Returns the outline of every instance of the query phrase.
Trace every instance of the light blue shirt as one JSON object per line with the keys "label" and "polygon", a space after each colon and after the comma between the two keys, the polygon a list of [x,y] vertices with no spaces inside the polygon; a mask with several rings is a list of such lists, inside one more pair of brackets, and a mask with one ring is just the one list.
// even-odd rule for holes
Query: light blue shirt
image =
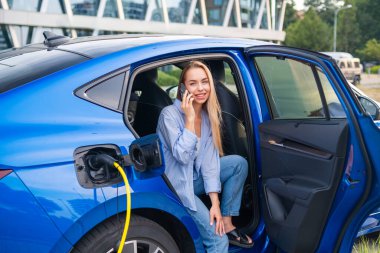
{"label": "light blue shirt", "polygon": [[166,107],[162,111],[158,120],[157,133],[162,143],[165,162],[165,173],[179,196],[183,204],[191,210],[196,211],[195,198],[194,194],[193,179],[197,179],[201,175],[203,178],[205,191],[207,194],[211,192],[221,192],[220,173],[220,162],[219,153],[213,142],[210,122],[207,113],[203,109],[202,114],[200,146],[196,157],[196,148],[198,140],[196,135],[192,132],[185,128],[185,115],[181,108],[181,101],[175,100],[174,104]]}

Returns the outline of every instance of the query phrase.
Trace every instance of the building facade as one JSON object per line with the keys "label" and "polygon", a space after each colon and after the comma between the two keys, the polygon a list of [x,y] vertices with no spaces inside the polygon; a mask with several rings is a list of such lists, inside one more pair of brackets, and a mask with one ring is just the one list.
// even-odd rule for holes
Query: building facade
{"label": "building facade", "polygon": [[127,33],[182,34],[249,38],[278,42],[284,41],[283,21],[285,14],[286,0],[0,0],[0,50],[12,47],[19,47],[27,44],[42,42],[43,38],[42,32],[46,30],[72,37]]}

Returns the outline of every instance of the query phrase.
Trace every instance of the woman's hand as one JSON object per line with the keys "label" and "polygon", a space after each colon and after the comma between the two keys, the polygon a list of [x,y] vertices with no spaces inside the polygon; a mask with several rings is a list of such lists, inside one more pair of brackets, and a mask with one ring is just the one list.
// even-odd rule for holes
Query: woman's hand
{"label": "woman's hand", "polygon": [[215,231],[215,233],[221,236],[223,236],[225,233],[224,225],[221,213],[219,202],[218,193],[214,192],[209,193],[209,194],[212,204],[211,208],[210,209],[210,225],[213,225],[215,221],[216,222]]}
{"label": "woman's hand", "polygon": [[210,209],[210,225],[213,225],[214,222],[216,222],[215,231],[216,234],[222,236],[225,234],[224,224],[223,221],[219,205],[212,205]]}
{"label": "woman's hand", "polygon": [[183,94],[181,107],[183,111],[185,114],[186,121],[185,123],[185,127],[192,132],[195,133],[195,129],[194,125],[195,119],[195,111],[193,106],[193,102],[194,98],[193,95],[186,90],[185,90],[184,94]]}

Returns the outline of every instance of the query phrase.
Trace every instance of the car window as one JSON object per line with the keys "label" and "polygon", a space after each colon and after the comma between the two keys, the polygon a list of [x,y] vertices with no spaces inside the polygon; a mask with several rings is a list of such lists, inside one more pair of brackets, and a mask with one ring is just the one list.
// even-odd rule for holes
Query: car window
{"label": "car window", "polygon": [[360,66],[359,62],[354,62],[355,69],[356,68],[360,68]]}
{"label": "car window", "polygon": [[24,47],[26,48],[7,50],[0,52],[0,93],[7,91],[29,82],[66,68],[84,61],[88,60],[88,58],[72,53],[55,50],[48,50],[45,48],[38,48]]}
{"label": "car window", "polygon": [[125,72],[124,72],[101,82],[85,91],[86,96],[91,100],[99,104],[117,110],[119,104],[122,91],[123,84],[125,79]]}
{"label": "car window", "polygon": [[347,68],[352,68],[352,62],[351,61],[347,61]]}
{"label": "car window", "polygon": [[[327,105],[329,112],[331,118],[346,118],[346,114],[335,92],[332,87],[330,82],[326,76],[320,68],[317,68],[318,77],[319,77],[323,90],[326,100]],[[324,111],[321,111],[322,114],[324,114]]]}
{"label": "car window", "polygon": [[255,60],[262,76],[263,82],[267,91],[272,114],[275,119],[289,119],[312,118],[324,118],[323,107],[316,80],[313,73],[312,67],[308,64],[298,61],[286,58],[276,57],[256,57]]}
{"label": "car window", "polygon": [[176,87],[178,86],[179,80],[181,73],[181,68],[173,64],[169,64],[158,68],[158,76],[157,83],[163,90],[167,91],[168,94],[173,101],[174,101],[177,95],[177,89]]}
{"label": "car window", "polygon": [[345,62],[341,61],[339,64],[340,69],[341,68],[345,68],[346,66],[345,67]]}
{"label": "car window", "polygon": [[[159,115],[162,109],[166,106],[172,104],[177,97],[177,93],[180,76],[183,68],[188,64],[188,59],[180,62],[169,63],[165,65],[158,66],[143,70],[138,71],[132,78],[132,87],[125,113],[126,119],[139,136],[150,134],[155,132]],[[227,114],[241,125],[243,124],[240,102],[235,80],[230,66],[226,61],[219,59],[205,59],[201,61],[208,66],[213,76],[216,91],[223,113]],[[243,136],[244,131],[240,134]],[[242,125],[240,129],[244,129]]]}
{"label": "car window", "polygon": [[234,79],[234,75],[232,70],[228,63],[224,61],[223,64],[224,64],[225,76],[225,84],[226,88],[228,88],[237,98],[239,97],[236,84]]}

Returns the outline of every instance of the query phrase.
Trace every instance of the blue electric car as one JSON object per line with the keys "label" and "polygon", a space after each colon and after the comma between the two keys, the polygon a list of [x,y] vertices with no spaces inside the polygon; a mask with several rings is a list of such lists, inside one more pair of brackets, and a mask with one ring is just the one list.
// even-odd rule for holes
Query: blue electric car
{"label": "blue electric car", "polygon": [[355,239],[369,215],[376,212],[380,204],[380,131],[372,119],[379,115],[378,108],[371,116],[353,93],[336,64],[330,57],[314,52],[252,40],[187,36],[133,35],[71,39],[46,33],[44,42],[0,52],[0,252],[116,252],[124,225],[126,206],[126,190],[119,174],[107,165],[97,163],[93,158],[103,154],[112,157],[123,165],[130,184],[132,208],[132,216],[124,252],[154,252],[177,253],[205,252],[199,232],[164,174],[165,162],[161,157],[159,140],[154,135],[160,110],[173,102],[181,69],[192,59],[202,60],[211,68],[223,114],[223,146],[226,154],[238,154],[246,158],[249,164],[249,174],[245,183],[240,212],[234,223],[254,239],[254,248],[246,249],[231,246],[229,252],[350,252]]}

